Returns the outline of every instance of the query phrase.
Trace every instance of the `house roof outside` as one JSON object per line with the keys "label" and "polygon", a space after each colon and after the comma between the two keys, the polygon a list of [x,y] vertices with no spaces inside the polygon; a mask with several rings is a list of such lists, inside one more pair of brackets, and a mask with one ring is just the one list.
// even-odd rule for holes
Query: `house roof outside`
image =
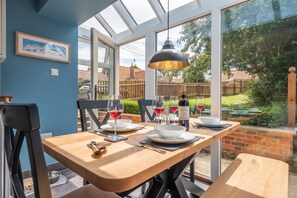
{"label": "house roof outside", "polygon": [[244,71],[232,71],[230,76],[229,76],[225,73],[222,74],[222,82],[227,82],[235,80],[248,80],[255,79],[255,77],[251,76],[251,75]]}
{"label": "house roof outside", "polygon": [[145,75],[145,71],[141,69],[137,68],[134,68],[134,78],[133,76],[130,72],[132,66],[128,67],[124,66],[120,66],[120,78],[121,82],[123,80],[144,80]]}

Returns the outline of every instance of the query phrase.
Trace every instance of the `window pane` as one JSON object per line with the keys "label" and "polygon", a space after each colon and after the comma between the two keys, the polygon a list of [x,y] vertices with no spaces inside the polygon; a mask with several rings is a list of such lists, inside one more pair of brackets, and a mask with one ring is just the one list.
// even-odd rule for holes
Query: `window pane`
{"label": "window pane", "polygon": [[120,65],[123,66],[131,66],[131,64],[136,64],[137,66],[138,67],[144,70],[145,68],[145,40],[144,38],[121,46],[120,47]]}
{"label": "window pane", "polygon": [[[169,11],[173,10],[186,4],[193,1],[194,0],[170,0],[169,3]],[[168,5],[167,0],[159,0],[164,10],[167,12],[167,7]]]}
{"label": "window pane", "polygon": [[283,0],[281,1],[280,2],[281,14],[282,18],[284,18],[296,15],[297,11],[297,1],[295,0],[296,1],[290,0]]}
{"label": "window pane", "polygon": [[104,63],[108,60],[105,60],[106,54],[106,48],[104,47],[98,46],[98,62],[100,63]]}
{"label": "window pane", "polygon": [[140,24],[153,18],[156,17],[154,12],[147,0],[136,0],[138,1],[132,0],[122,0],[123,3],[126,7],[136,22],[136,23]]}
{"label": "window pane", "polygon": [[145,98],[145,92],[144,88],[145,80],[145,38],[120,46],[120,93],[124,99],[132,99]]}
{"label": "window pane", "polygon": [[116,34],[117,34],[124,31],[128,29],[128,28],[120,16],[117,12],[112,5],[108,7],[107,8],[100,12],[100,14],[104,19],[110,26]]}
{"label": "window pane", "polygon": [[[226,119],[238,121],[245,125],[249,125],[269,127],[283,127],[287,125],[287,84],[288,68],[293,65],[296,65],[297,51],[296,38],[297,40],[297,1],[279,0],[281,1],[263,0],[254,0],[223,10],[222,15],[223,41],[223,67],[224,73],[222,76],[223,94],[224,94],[222,102],[223,106],[223,115]],[[233,101],[229,103],[231,96]]]}
{"label": "window pane", "polygon": [[[171,71],[158,71],[158,83],[157,94],[164,96],[168,100],[170,95],[174,95],[181,96],[182,93],[185,92],[189,101],[190,107],[190,117],[196,118],[200,115],[200,111],[197,108],[198,104],[202,106],[201,115],[206,116],[210,116],[210,90],[211,80],[210,76],[211,56],[211,42],[210,38],[211,28],[211,16],[206,16],[201,18],[191,21],[179,26],[170,29],[170,38],[176,49],[184,52],[188,56],[189,62],[189,66],[183,69]],[[210,176],[210,165],[210,156],[203,153],[200,153],[195,161],[196,167],[195,172],[206,176]],[[167,37],[167,31],[157,33],[157,47],[159,51]]]}
{"label": "window pane", "polygon": [[90,44],[86,42],[79,41],[78,44],[78,57],[79,59],[90,60]]}
{"label": "window pane", "polygon": [[95,17],[93,17],[91,18],[82,24],[81,26],[87,29],[95,28],[96,29],[103,34],[109,36],[110,38],[110,35],[106,30]]}

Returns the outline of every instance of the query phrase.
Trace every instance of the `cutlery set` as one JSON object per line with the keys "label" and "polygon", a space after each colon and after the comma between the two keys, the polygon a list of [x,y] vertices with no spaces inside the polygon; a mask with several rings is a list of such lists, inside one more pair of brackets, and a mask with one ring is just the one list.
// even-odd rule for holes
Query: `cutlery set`
{"label": "cutlery set", "polygon": [[94,141],[92,141],[86,145],[88,146],[88,147],[93,150],[94,154],[100,154],[104,152],[105,150],[106,152],[106,145],[102,143],[98,143]]}
{"label": "cutlery set", "polygon": [[156,148],[146,144],[138,143],[137,142],[136,146],[145,148],[151,150],[155,151],[162,154],[166,154],[166,151],[165,151],[161,149]]}
{"label": "cutlery set", "polygon": [[[94,154],[100,154],[106,151],[106,145],[103,143],[98,143],[94,141],[93,141],[86,145],[93,150]],[[140,147],[151,150],[155,151],[162,154],[166,154],[166,151],[162,149],[157,148],[150,145],[139,142],[135,144],[135,146]],[[109,134],[108,132],[103,129],[99,129],[94,131],[96,134],[104,136],[108,136]],[[140,130],[146,127],[144,126],[146,125],[140,125],[140,126],[134,129],[135,130]],[[198,136],[200,140],[201,139],[205,139],[206,138],[202,136]],[[198,126],[196,126],[192,124],[192,127],[195,128],[201,128]]]}

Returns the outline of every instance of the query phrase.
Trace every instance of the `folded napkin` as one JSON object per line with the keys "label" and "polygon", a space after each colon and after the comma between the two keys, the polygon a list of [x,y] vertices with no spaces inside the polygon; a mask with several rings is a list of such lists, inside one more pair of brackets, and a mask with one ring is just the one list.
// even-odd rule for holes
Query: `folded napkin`
{"label": "folded napkin", "polygon": [[196,136],[191,140],[189,141],[184,143],[174,144],[170,144],[154,142],[148,139],[144,139],[140,141],[143,144],[151,145],[150,146],[159,148],[171,151],[174,151],[178,149],[186,146],[189,145],[198,140],[201,139],[200,137]]}

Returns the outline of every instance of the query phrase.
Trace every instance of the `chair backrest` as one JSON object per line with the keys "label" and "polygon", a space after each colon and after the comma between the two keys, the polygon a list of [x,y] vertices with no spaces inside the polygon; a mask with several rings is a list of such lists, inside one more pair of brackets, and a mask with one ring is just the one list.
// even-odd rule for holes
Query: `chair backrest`
{"label": "chair backrest", "polygon": [[87,122],[86,111],[88,112],[91,118],[98,127],[99,129],[102,124],[106,124],[108,119],[109,119],[109,114],[107,113],[101,122],[96,115],[96,113],[94,113],[94,110],[102,109],[106,109],[107,107],[108,100],[78,100],[77,102],[77,106],[79,110],[80,114],[81,126],[82,131],[88,131]]}
{"label": "chair backrest", "polygon": [[[150,100],[140,99],[139,101],[138,99],[138,104],[140,111],[141,117],[141,121],[144,122],[149,121],[153,121],[155,117],[155,112],[151,113],[148,109],[149,106],[152,106],[152,100]],[[148,119],[150,120],[146,120],[146,116]]]}
{"label": "chair backrest", "polygon": [[51,197],[50,185],[49,183],[48,176],[39,129],[40,129],[40,125],[38,109],[35,104],[5,104],[1,106],[1,110],[0,110],[3,121],[4,129],[4,142],[5,152],[7,157],[9,172],[10,170],[11,181],[14,193],[14,197],[25,198],[24,188],[23,184],[22,171],[20,164],[20,152],[25,138],[26,140],[30,163],[32,176],[33,180],[34,192],[35,197],[40,198],[38,197],[46,198]]}

